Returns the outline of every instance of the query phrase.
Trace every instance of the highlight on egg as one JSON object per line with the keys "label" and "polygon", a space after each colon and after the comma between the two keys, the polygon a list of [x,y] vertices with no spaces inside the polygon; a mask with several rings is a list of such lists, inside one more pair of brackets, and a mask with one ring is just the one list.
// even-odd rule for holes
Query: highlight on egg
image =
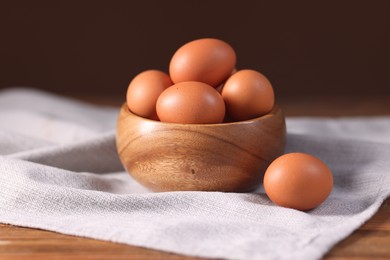
{"label": "highlight on egg", "polygon": [[274,105],[274,93],[273,88],[269,80],[262,74],[254,70],[245,69],[237,71],[228,78],[223,87],[221,93],[225,102],[228,116],[237,121],[252,119],[266,114],[270,112]]}
{"label": "highlight on egg", "polygon": [[233,48],[227,43],[218,39],[206,38],[204,39],[200,39],[189,42],[179,48],[174,54],[169,65],[169,71],[171,78],[174,83],[178,83],[186,81],[196,81],[205,83],[216,88],[225,80],[229,77],[236,64],[236,54]]}
{"label": "highlight on egg", "polygon": [[142,72],[133,78],[128,87],[126,97],[126,102],[128,107],[130,111],[139,116],[150,119],[158,120],[156,109],[156,103],[158,98],[163,91],[167,88],[173,84],[168,74],[158,70],[148,70],[143,72]]}
{"label": "highlight on egg", "polygon": [[191,81],[174,84],[162,92],[157,101],[156,108],[157,114],[161,121],[166,122],[188,124],[211,124],[220,123],[223,121],[225,113],[225,105],[221,95],[214,88],[207,84],[201,82]]}

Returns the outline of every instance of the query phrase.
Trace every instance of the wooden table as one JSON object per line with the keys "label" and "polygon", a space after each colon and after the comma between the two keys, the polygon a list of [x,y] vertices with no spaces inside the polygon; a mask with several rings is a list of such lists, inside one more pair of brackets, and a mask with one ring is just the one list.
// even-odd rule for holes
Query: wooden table
{"label": "wooden table", "polygon": [[[19,259],[26,257],[33,259],[40,259],[48,257],[58,259],[150,259],[200,259],[198,258],[184,256],[153,250],[137,247],[71,236],[40,230],[0,224],[0,259]],[[387,199],[376,214],[370,220],[348,237],[337,245],[326,255],[324,259],[338,260],[367,259],[390,259],[390,199]],[[390,97],[371,97],[367,98],[341,97],[297,98],[280,99],[280,103],[286,116],[355,116],[390,115]],[[117,98],[104,98],[78,97],[83,100],[93,101],[94,103],[119,106],[121,100]]]}

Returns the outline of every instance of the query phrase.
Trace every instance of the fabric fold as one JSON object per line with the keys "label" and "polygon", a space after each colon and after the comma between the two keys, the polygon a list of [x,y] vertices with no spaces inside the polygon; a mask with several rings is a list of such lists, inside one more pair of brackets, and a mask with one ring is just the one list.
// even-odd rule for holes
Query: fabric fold
{"label": "fabric fold", "polygon": [[[140,185],[124,171],[116,154],[114,130],[118,108],[108,108],[98,107],[34,90],[12,89],[0,92],[0,155],[0,222],[28,227],[45,229],[66,234],[99,239],[200,257],[231,259],[319,259],[333,246],[360,226],[371,217],[390,194],[390,146],[387,136],[390,117],[345,119],[287,118],[288,135],[286,152],[305,152],[316,156],[326,162],[334,174],[334,190],[328,199],[316,209],[305,212],[275,206],[267,197],[261,187],[251,193],[199,192],[152,192]],[[78,135],[67,136],[65,141],[61,140],[61,133],[67,131],[66,127],[59,132],[57,126],[40,124],[53,117],[59,122],[64,121],[71,129],[86,129],[94,133],[93,137],[80,139]],[[25,123],[27,115],[31,115],[31,123],[36,125],[26,136],[19,128],[21,123]],[[24,106],[26,100],[40,105],[36,108]],[[46,137],[42,132],[33,133],[45,127],[50,135]],[[10,116],[22,113],[26,115],[23,119]],[[365,129],[355,133],[354,128],[360,126]],[[54,128],[59,135],[52,136]],[[326,129],[326,135],[317,129]]]}

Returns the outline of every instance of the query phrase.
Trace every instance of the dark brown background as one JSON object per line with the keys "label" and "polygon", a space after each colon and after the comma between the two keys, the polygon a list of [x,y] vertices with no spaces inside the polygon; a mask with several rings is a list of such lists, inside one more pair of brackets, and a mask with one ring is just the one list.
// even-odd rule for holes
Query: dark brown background
{"label": "dark brown background", "polygon": [[198,0],[184,1],[148,1],[4,1],[0,3],[0,88],[11,86],[31,86],[63,94],[99,95],[114,96],[123,95],[131,78],[143,69],[167,69],[171,55],[183,43],[200,37],[216,37],[227,41],[235,48],[238,56],[238,68],[250,68],[259,70],[268,76],[279,96],[331,95],[336,96],[365,95],[390,95],[390,1],[230,1],[223,0],[205,1]]}

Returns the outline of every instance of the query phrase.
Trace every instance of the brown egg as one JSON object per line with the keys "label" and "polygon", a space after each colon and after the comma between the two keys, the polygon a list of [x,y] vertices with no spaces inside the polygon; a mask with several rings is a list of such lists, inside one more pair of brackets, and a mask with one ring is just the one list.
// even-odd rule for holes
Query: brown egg
{"label": "brown egg", "polygon": [[182,82],[174,85],[166,89],[158,98],[156,108],[158,116],[162,122],[167,122],[189,124],[205,124],[220,123],[223,121],[225,113],[225,106],[222,97],[213,87],[201,82],[189,81],[191,82]]}
{"label": "brown egg", "polygon": [[323,161],[317,158],[308,154],[302,153],[290,153],[281,156],[272,162],[266,171],[263,184],[267,195],[275,204],[285,207],[301,210],[309,210],[314,208],[321,204],[328,197],[332,190],[333,186],[333,176],[330,170]]}
{"label": "brown egg", "polygon": [[173,82],[176,83],[187,81],[199,81],[210,85],[216,87],[229,77],[236,64],[236,55],[234,50],[230,45],[223,41],[216,39],[207,38],[205,39],[200,39],[189,42],[178,49],[174,54],[170,62],[169,69],[170,75]]}
{"label": "brown egg", "polygon": [[133,113],[145,118],[154,119],[154,120],[158,119],[156,112],[156,102],[159,96],[165,89],[173,84],[169,76],[165,73],[161,71],[155,70],[148,70],[139,74],[131,81],[127,90],[127,94],[126,99],[128,107]]}
{"label": "brown egg", "polygon": [[258,72],[253,70],[239,70],[227,79],[222,90],[222,95],[226,105],[227,113],[231,118],[238,121],[252,119],[266,114],[270,112],[274,105],[274,92],[271,84],[265,76]]}
{"label": "brown egg", "polygon": [[[216,89],[221,95],[223,87],[226,81],[223,82],[219,85],[216,87]],[[229,77],[235,73],[238,71],[236,70],[238,69],[234,68],[231,73]]]}

